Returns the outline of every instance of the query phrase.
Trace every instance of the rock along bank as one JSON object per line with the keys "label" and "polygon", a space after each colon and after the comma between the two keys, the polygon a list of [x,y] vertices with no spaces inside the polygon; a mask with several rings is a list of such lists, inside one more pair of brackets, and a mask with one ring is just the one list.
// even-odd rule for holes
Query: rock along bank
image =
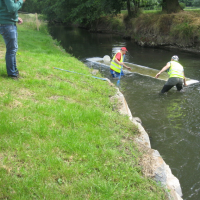
{"label": "rock along bank", "polygon": [[[126,101],[123,95],[119,90],[117,87],[117,92],[115,96],[111,97],[112,99],[116,99],[119,103],[120,107],[119,108],[119,113],[124,115],[128,115],[129,119],[137,126],[139,131],[139,135],[135,138],[135,141],[140,151],[144,153],[140,161],[140,165],[142,166],[142,171],[145,176],[153,179],[157,182],[162,184],[161,185],[169,191],[168,194],[169,200],[182,200],[181,195],[182,197],[182,192],[181,187],[179,181],[172,173],[170,168],[165,162],[157,150],[152,149],[151,146],[149,137],[147,133],[143,127],[141,123],[141,120],[137,117],[133,117]],[[112,84],[108,78],[107,81],[111,84]]]}

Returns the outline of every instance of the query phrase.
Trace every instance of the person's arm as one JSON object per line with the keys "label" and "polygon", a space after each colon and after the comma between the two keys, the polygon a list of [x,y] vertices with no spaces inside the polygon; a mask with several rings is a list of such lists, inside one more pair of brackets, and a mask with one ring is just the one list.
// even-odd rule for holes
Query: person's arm
{"label": "person's arm", "polygon": [[162,72],[166,71],[169,67],[170,69],[170,62],[169,62],[165,65],[167,66],[165,66],[160,70],[161,71],[157,73],[155,77],[156,78],[158,78]]}
{"label": "person's arm", "polygon": [[131,67],[126,66],[123,62],[122,65],[126,68],[131,71]]}
{"label": "person's arm", "polygon": [[114,59],[114,60],[117,64],[122,65],[129,70],[131,70],[131,68],[127,66],[122,62],[119,62],[117,58]]}
{"label": "person's arm", "polygon": [[19,0],[16,2],[15,2],[12,0],[4,0],[8,10],[8,12],[14,13],[18,11],[22,6],[25,1],[26,0]]}

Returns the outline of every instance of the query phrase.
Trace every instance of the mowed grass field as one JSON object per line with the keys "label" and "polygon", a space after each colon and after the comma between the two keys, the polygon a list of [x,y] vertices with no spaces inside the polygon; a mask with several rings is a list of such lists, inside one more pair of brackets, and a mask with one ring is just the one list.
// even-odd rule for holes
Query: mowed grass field
{"label": "mowed grass field", "polygon": [[[24,21],[23,25],[18,25],[19,47],[17,54],[17,64],[21,78],[17,81],[7,77],[4,57],[5,49],[2,37],[0,37],[0,119],[0,199],[18,200],[41,199],[55,200],[59,199],[121,199],[154,200],[166,199],[163,189],[153,181],[144,177],[141,172],[141,167],[138,162],[141,155],[133,141],[138,132],[137,128],[129,120],[127,116],[120,115],[116,109],[117,101],[113,102],[109,99],[116,93],[115,87],[110,86],[108,82],[92,78],[90,69],[78,60],[67,53],[53,40],[46,30],[44,25],[40,23],[40,31],[37,30],[34,16],[22,15]],[[53,69],[53,67],[74,71],[88,75],[84,76]]]}

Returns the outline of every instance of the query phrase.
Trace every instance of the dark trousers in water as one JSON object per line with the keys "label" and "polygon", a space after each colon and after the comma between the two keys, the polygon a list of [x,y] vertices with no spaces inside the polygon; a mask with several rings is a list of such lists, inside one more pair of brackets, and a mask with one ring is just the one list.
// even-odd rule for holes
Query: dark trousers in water
{"label": "dark trousers in water", "polygon": [[[120,77],[120,73],[117,72],[111,69],[110,68],[110,72],[113,78],[119,78]],[[124,74],[122,70],[121,72],[121,76],[124,76]]]}
{"label": "dark trousers in water", "polygon": [[161,93],[163,93],[168,92],[173,86],[177,86],[176,87],[179,92],[183,87],[183,79],[181,78],[176,77],[172,77],[171,79],[170,77],[163,87],[163,90],[162,88]]}

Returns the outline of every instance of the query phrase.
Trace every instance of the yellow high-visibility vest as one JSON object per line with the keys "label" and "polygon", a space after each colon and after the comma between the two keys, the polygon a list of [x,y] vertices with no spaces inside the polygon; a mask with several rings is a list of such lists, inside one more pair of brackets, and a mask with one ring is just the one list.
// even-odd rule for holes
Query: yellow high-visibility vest
{"label": "yellow high-visibility vest", "polygon": [[183,71],[184,73],[183,66],[181,64],[175,61],[171,61],[171,63],[170,61],[171,65],[168,72],[169,78],[173,77],[184,78]]}
{"label": "yellow high-visibility vest", "polygon": [[[121,70],[122,66],[118,64],[114,61],[116,57],[117,53],[116,53],[111,62],[110,68],[115,71],[119,73],[121,72]],[[120,53],[121,53],[121,58],[119,62],[123,62],[123,57],[121,52],[117,52]]]}

